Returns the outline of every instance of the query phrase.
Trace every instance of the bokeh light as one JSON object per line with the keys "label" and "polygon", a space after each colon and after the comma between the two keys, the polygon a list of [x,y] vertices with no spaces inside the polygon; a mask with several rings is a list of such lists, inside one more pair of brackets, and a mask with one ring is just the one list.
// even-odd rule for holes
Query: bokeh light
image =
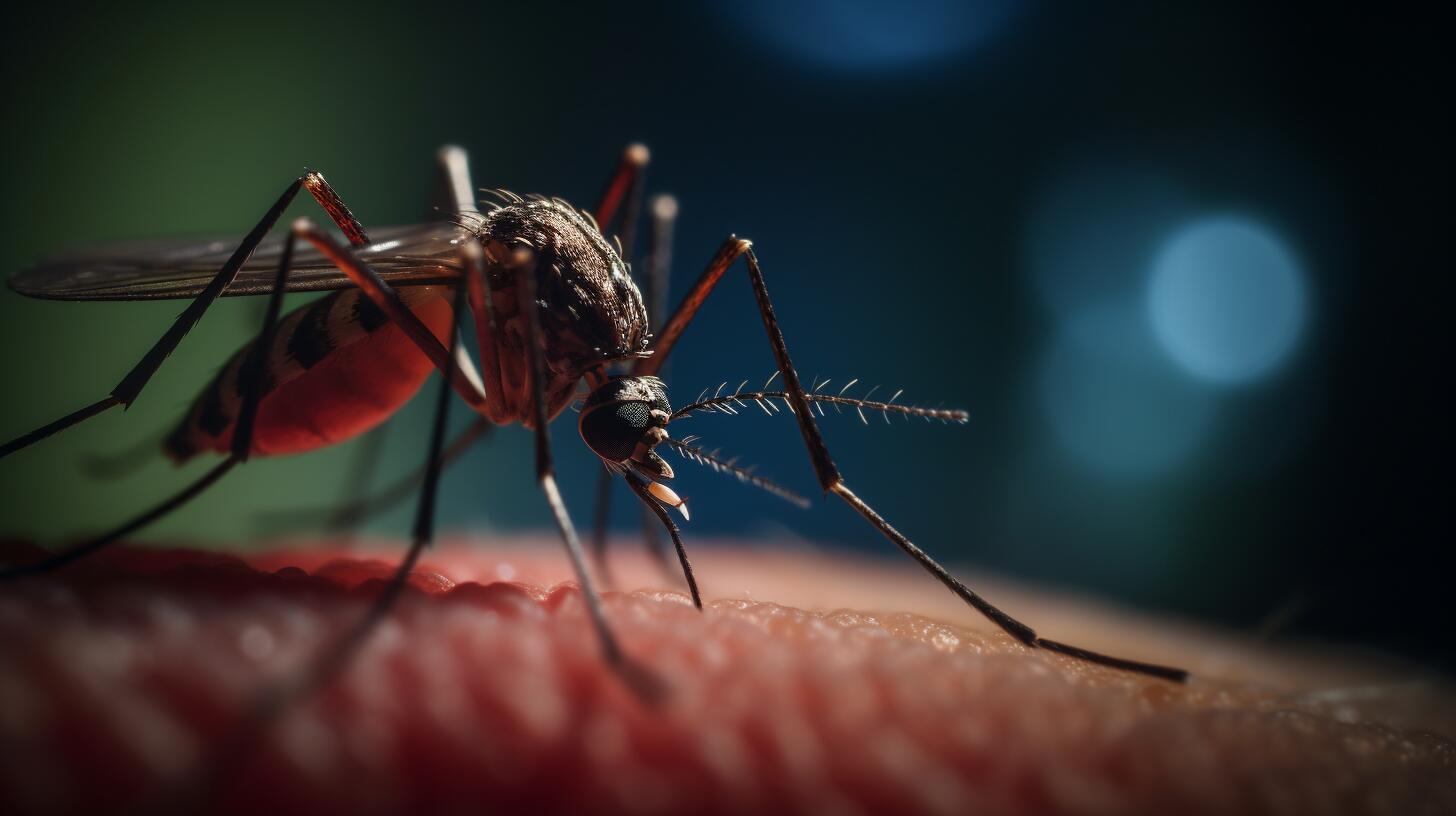
{"label": "bokeh light", "polygon": [[856,70],[883,70],[907,67],[958,55],[981,43],[1003,28],[1017,7],[1011,0],[912,0],[900,3],[882,3],[871,0],[805,0],[788,4],[771,0],[751,0],[727,5],[725,9],[739,17],[756,36],[795,57],[834,68]]}
{"label": "bokeh light", "polygon": [[1029,221],[1026,250],[1038,296],[1053,316],[1064,320],[1098,299],[1130,297],[1144,287],[1148,268],[1165,236],[1193,211],[1191,197],[1175,181],[1152,169],[1109,162],[1086,166],[1062,175],[1039,199]]}
{"label": "bokeh light", "polygon": [[1196,377],[1219,384],[1243,384],[1266,376],[1287,358],[1303,330],[1307,311],[1307,291],[1299,264],[1284,242],[1270,230],[1250,220],[1236,217],[1211,217],[1198,220],[1178,230],[1164,245],[1153,265],[1147,293],[1147,311],[1160,344],[1177,364]]}
{"label": "bokeh light", "polygon": [[1209,390],[1189,381],[1160,354],[1148,332],[1136,300],[1127,297],[1088,305],[1061,326],[1041,360],[1037,381],[1041,407],[1060,442],[1081,463],[1104,474],[1137,478],[1167,471],[1196,451],[1211,427],[1216,407]]}

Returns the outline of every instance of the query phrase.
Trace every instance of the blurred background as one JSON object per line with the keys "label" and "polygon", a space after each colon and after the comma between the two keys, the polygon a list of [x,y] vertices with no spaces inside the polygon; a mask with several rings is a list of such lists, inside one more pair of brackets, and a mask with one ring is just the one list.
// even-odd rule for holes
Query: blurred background
{"label": "blurred background", "polygon": [[[1430,22],[1401,15],[1222,2],[1089,6],[989,1],[878,4],[828,0],[685,5],[415,4],[406,11],[362,0],[336,10],[252,4],[43,5],[6,11],[1,273],[7,275],[57,250],[115,238],[245,230],[303,167],[322,169],[368,226],[428,218],[435,147],[453,141],[471,150],[476,183],[593,202],[624,143],[640,139],[654,150],[648,185],[680,198],[674,303],[729,231],[754,238],[800,375],[970,410],[968,426],[870,422],[829,412],[824,432],[852,487],[941,560],[1246,630],[1373,645],[1449,669],[1450,411],[1438,384],[1449,376],[1450,150],[1450,52]],[[213,308],[127,415],[110,414],[0,463],[0,534],[54,541],[111,526],[195,478],[210,462],[174,469],[156,452],[127,480],[97,481],[83,475],[85,454],[122,452],[174,423],[207,378],[256,328],[258,304],[228,299]],[[182,303],[77,304],[31,301],[0,291],[0,438],[17,435],[102,396],[163,331]],[[298,528],[275,513],[325,506],[351,494],[362,449],[354,443],[306,456],[256,461],[145,536],[244,547]],[[724,535],[897,555],[847,508],[821,499],[808,513],[687,463],[674,486],[694,501],[691,540]],[[549,525],[531,475],[530,435],[510,427],[449,472],[442,493],[442,525],[480,533]],[[722,382],[763,382],[773,364],[742,272],[731,276],[678,346],[670,378],[676,404]],[[797,489],[813,493],[814,479],[792,421],[755,412],[691,419],[691,431]],[[566,415],[553,426],[564,490],[579,526],[588,527],[598,467]],[[429,410],[419,399],[385,428],[376,487],[421,463]],[[369,524],[370,534],[403,536],[412,510],[405,505]],[[624,535],[638,518],[624,491],[613,516]]]}

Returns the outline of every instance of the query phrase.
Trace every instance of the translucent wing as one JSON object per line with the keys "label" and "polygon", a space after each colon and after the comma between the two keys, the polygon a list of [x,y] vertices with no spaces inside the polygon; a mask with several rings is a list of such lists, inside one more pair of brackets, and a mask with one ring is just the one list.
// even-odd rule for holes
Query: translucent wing
{"label": "translucent wing", "polygon": [[[240,237],[213,240],[191,239],[156,240],[107,245],[51,258],[10,278],[11,289],[28,296],[64,300],[130,300],[196,297],[215,276],[240,242]],[[354,251],[386,280],[395,285],[442,283],[458,278],[460,267],[456,246],[463,233],[450,222],[370,229],[371,244]],[[322,291],[352,287],[351,281],[309,245],[296,246],[288,287],[288,291]],[[266,239],[240,271],[223,296],[257,295],[272,291],[283,243],[282,236]]]}

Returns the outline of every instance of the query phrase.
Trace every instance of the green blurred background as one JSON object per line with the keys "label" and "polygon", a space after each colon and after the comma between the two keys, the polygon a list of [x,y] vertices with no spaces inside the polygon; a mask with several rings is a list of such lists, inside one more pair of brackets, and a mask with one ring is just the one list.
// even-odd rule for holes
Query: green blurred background
{"label": "green blurred background", "polygon": [[[414,4],[45,6],[6,12],[3,274],[57,250],[114,238],[244,230],[303,167],[323,169],[367,225],[428,218],[435,147],[455,141],[471,150],[476,183],[592,201],[623,144],[640,139],[654,148],[649,184],[681,199],[674,298],[730,230],[754,238],[801,375],[905,389],[905,400],[969,408],[969,427],[871,424],[831,413],[822,424],[849,482],[915,540],[942,559],[1251,630],[1287,610],[1293,634],[1375,644],[1450,667],[1443,554],[1450,541],[1449,411],[1438,395],[1450,346],[1445,309],[1449,219],[1449,64],[1423,20],[1221,3],[1090,8],[1009,2],[762,2],[704,5]],[[156,453],[131,479],[95,482],[81,473],[87,452],[118,452],[174,423],[206,378],[254,330],[258,304],[230,299],[213,308],[128,414],[108,415],[0,463],[1,533],[53,541],[109,526],[195,477],[208,463],[173,469]],[[181,303],[83,304],[29,301],[0,291],[0,437],[16,435],[103,395],[162,331]],[[304,456],[254,462],[146,536],[245,545],[282,531],[268,512],[326,505],[347,495],[360,450],[353,444]],[[744,535],[885,553],[890,547],[844,508],[822,501],[808,514],[686,464],[678,488],[695,500],[690,535]],[[524,431],[507,429],[452,471],[442,491],[443,526],[482,532],[546,526]],[[733,277],[689,332],[673,361],[674,401],[773,370],[747,286]],[[693,419],[691,430],[801,490],[814,481],[790,421],[748,415]],[[565,417],[554,428],[564,492],[585,527],[598,468]],[[387,427],[377,485],[421,461],[428,409],[418,400]],[[371,523],[371,533],[403,534],[407,506]],[[614,513],[624,530],[637,516],[623,495]]]}

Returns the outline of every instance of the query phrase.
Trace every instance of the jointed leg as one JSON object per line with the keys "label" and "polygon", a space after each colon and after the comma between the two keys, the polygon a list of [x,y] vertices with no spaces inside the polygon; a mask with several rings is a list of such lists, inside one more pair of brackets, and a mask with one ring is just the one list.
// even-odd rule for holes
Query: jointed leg
{"label": "jointed leg", "polygon": [[[610,233],[611,223],[618,212],[622,212],[621,229],[617,232],[624,261],[631,262],[636,230],[645,184],[645,171],[651,155],[645,145],[634,143],[625,148],[596,205],[593,216],[604,235]],[[608,585],[613,584],[606,556],[607,535],[610,518],[610,502],[614,480],[611,474],[604,470],[600,474],[595,498],[594,531],[592,542],[592,559],[603,582]]]}
{"label": "jointed leg", "polygon": [[[73,547],[40,562],[0,570],[0,581],[52,570],[118,541],[184,504],[221,478],[228,470],[247,459],[251,451],[253,427],[266,373],[264,366],[266,352],[271,348],[296,241],[300,237],[309,240],[335,262],[367,296],[415,342],[447,376],[447,381],[475,408],[485,401],[472,367],[463,367],[456,362],[462,359],[453,337],[450,350],[445,349],[425,325],[403,303],[395,292],[376,273],[328,235],[306,219],[298,219],[286,239],[263,328],[240,372],[240,381],[244,386],[242,406],[233,435],[229,457],[175,497],[106,535]],[[464,245],[468,253],[479,248],[472,242]]]}
{"label": "jointed leg", "polygon": [[606,619],[601,598],[586,565],[585,556],[555,479],[544,393],[544,363],[543,342],[537,304],[534,266],[527,265],[520,268],[516,276],[520,312],[526,319],[532,418],[534,428],[537,478],[551,511],[579,582],[589,615],[598,637],[605,662],[640,696],[650,701],[659,698],[665,690],[652,675],[631,661],[621,649]]}
{"label": "jointed leg", "polygon": [[[452,387],[448,380],[453,375],[445,370],[436,403],[423,481],[409,549],[388,583],[359,620],[318,656],[280,682],[263,688],[253,701],[242,721],[211,754],[207,762],[174,793],[174,801],[164,803],[169,812],[210,811],[209,802],[225,793],[229,774],[245,761],[267,729],[293,706],[324,686],[344,669],[398,601],[420,556],[433,539],[433,528],[438,486],[444,463],[442,451]],[[463,303],[464,285],[456,287],[453,303],[456,323]],[[452,326],[450,353],[458,347],[458,334]]]}
{"label": "jointed leg", "polygon": [[210,306],[227,288],[301,188],[306,188],[356,246],[369,242],[364,229],[320,174],[311,172],[290,184],[242,241],[212,281],[189,305],[168,330],[106,397],[73,413],[0,446],[0,459],[6,456],[119,405],[129,407],[161,365]]}
{"label": "jointed leg", "polygon": [[[678,208],[675,198],[665,194],[654,197],[651,203],[652,230],[650,234],[643,294],[647,305],[651,330],[655,332],[659,329],[666,315],[666,301],[670,279],[672,239]],[[663,568],[664,573],[670,573],[658,530],[651,518],[660,508],[651,503],[643,508],[641,514],[641,530],[644,546],[650,557]],[[691,589],[697,601],[697,590],[673,523],[665,525],[671,533]],[[662,379],[668,380],[668,370],[664,368],[659,371]]]}
{"label": "jointed leg", "polygon": [[[651,209],[652,227],[646,261],[646,273],[641,280],[651,328],[654,332],[663,319],[670,274],[673,232],[678,208],[676,200],[668,195],[659,195],[652,200]],[[592,546],[593,560],[605,583],[611,584],[606,555],[606,548],[610,514],[610,500],[615,481],[612,474],[603,469],[599,477]],[[670,571],[656,526],[652,525],[651,510],[643,508],[641,514],[641,526],[644,546],[651,559],[663,568],[664,574]]]}
{"label": "jointed leg", "polygon": [[[342,531],[351,529],[363,521],[390,509],[415,493],[423,483],[427,470],[422,466],[414,471],[399,478],[387,487],[340,506],[331,506],[288,510],[266,514],[269,529],[303,526],[316,529],[320,526],[329,531]],[[486,417],[478,417],[473,423],[463,430],[446,446],[441,459],[442,470],[449,467],[477,442],[489,438],[494,426]]]}
{"label": "jointed leg", "polygon": [[611,222],[620,208],[623,213],[622,226],[616,233],[620,239],[625,260],[630,260],[645,186],[645,170],[651,156],[645,144],[635,143],[627,146],[600,197],[594,212],[594,217],[603,234],[609,234]]}
{"label": "jointed leg", "polygon": [[760,314],[794,414],[822,489],[838,496],[884,535],[963,600],[1012,636],[1028,646],[1045,648],[1092,662],[1181,682],[1188,676],[1183,670],[1109,656],[1039,637],[1032,628],[1001,611],[962,583],[891,525],[848,487],[828,451],[801,383],[794,368],[767,292],[760,266],[749,241],[730,237],[722,246],[662,333],[651,357],[641,361],[633,373],[652,374],[661,368],[676,341],[726,270],[741,256],[745,259]]}
{"label": "jointed leg", "polygon": [[[394,485],[379,496],[368,496],[369,487],[378,469],[385,434],[390,426],[386,423],[373,428],[363,436],[355,450],[353,463],[349,470],[349,484],[345,491],[348,500],[342,505],[327,513],[327,529],[340,532],[353,530],[362,520],[371,514],[388,508],[412,494],[424,477],[424,467]],[[461,222],[478,213],[466,152],[459,146],[445,145],[438,150],[436,156],[439,166],[442,191],[440,210],[453,213]],[[453,443],[445,458],[446,464],[461,452]],[[470,437],[460,448],[468,446],[478,435],[467,432]]]}
{"label": "jointed leg", "polygon": [[447,145],[440,148],[436,155],[440,166],[442,183],[445,189],[445,203],[459,216],[478,215],[475,190],[471,181],[466,151],[461,146]]}
{"label": "jointed leg", "polygon": [[[300,218],[293,224],[292,233],[312,244],[355,284],[431,361],[438,370],[449,375],[446,379],[458,394],[475,410],[483,412],[486,398],[479,374],[469,359],[452,339],[451,349],[447,350],[424,323],[403,303],[397,292],[370,267],[326,232],[306,218]],[[475,242],[466,242],[461,247],[468,259],[480,250]]]}
{"label": "jointed leg", "polygon": [[614,587],[616,582],[612,573],[607,555],[610,520],[611,502],[615,480],[613,474],[603,466],[598,476],[591,548],[592,561],[598,575],[606,587]]}
{"label": "jointed leg", "polygon": [[71,547],[41,561],[0,569],[0,581],[49,572],[95,552],[132,534],[183,505],[218,481],[235,466],[247,460],[250,453],[253,429],[266,375],[264,363],[276,331],[277,320],[285,292],[286,277],[290,269],[295,240],[291,233],[285,240],[274,288],[266,310],[262,330],[239,374],[239,380],[242,384],[242,405],[234,432],[229,456],[175,496],[105,535]]}

